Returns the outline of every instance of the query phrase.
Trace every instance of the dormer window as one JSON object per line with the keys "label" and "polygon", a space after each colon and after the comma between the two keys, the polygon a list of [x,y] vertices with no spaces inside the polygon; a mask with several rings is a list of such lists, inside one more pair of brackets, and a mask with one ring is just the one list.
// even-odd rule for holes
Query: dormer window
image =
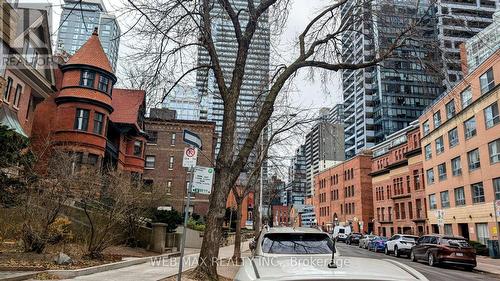
{"label": "dormer window", "polygon": [[95,74],[96,73],[88,70],[85,70],[81,72],[81,75],[80,86],[83,86],[93,88],[94,86]]}
{"label": "dormer window", "polygon": [[108,93],[109,78],[103,75],[100,75],[99,80],[98,89],[103,92]]}

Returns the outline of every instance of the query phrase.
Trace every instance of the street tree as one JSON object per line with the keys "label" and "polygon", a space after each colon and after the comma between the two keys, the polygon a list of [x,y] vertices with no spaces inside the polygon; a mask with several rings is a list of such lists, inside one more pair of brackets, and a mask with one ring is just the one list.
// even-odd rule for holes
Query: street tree
{"label": "street tree", "polygon": [[[269,22],[273,29],[272,34],[281,32],[286,25],[288,13],[292,0],[248,0],[245,8],[239,9],[233,0],[128,0],[128,9],[138,20],[130,27],[135,38],[136,53],[128,59],[136,61],[144,66],[144,72],[158,86],[164,82],[170,83],[171,89],[200,69],[205,69],[212,75],[223,103],[222,133],[215,168],[215,180],[210,199],[210,205],[196,274],[201,280],[218,279],[215,261],[218,255],[227,198],[231,189],[244,169],[251,154],[255,147],[264,128],[273,114],[278,96],[283,92],[283,88],[302,70],[336,71],[361,69],[375,66],[391,56],[394,51],[404,45],[422,21],[411,18],[388,31],[395,33],[388,44],[378,49],[361,61],[344,60],[341,55],[342,40],[349,40],[348,32],[358,32],[357,28],[370,15],[374,15],[379,11],[374,7],[377,3],[391,1],[346,0],[326,1],[325,7],[316,13],[297,37],[292,59],[273,65],[258,113],[242,144],[237,144],[236,134],[238,127],[237,118],[238,106],[245,77],[252,74],[246,68],[257,30],[262,22]],[[222,67],[221,54],[214,39],[214,27],[216,20],[212,11],[219,7],[222,14],[216,15],[230,20],[234,34],[233,42],[236,47],[236,57],[229,71]],[[209,56],[209,64],[198,64],[195,53],[202,48]],[[168,95],[171,90],[166,90],[163,95]],[[414,1],[416,5],[420,5],[420,1]],[[422,11],[418,7],[414,13]]]}

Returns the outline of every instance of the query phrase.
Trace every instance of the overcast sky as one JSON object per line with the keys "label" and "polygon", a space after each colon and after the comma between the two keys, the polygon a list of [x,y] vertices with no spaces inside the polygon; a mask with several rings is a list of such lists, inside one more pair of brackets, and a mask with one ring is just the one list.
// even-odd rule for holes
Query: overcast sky
{"label": "overcast sky", "polygon": [[[333,77],[326,83],[319,82],[319,77],[313,77],[316,79],[311,80],[308,75],[307,71],[302,71],[294,81],[296,86],[295,90],[292,94],[291,99],[296,106],[300,106],[306,108],[316,109],[322,107],[331,107],[341,101],[341,89],[337,78]],[[292,5],[287,26],[279,41],[280,45],[276,47],[275,52],[279,52],[281,56],[292,56],[289,52],[291,46],[295,41],[298,35],[303,29],[307,23],[313,16],[324,4],[325,0],[292,0]],[[119,23],[124,31],[126,17],[119,17],[119,10],[125,0],[104,0],[106,6],[108,11],[117,13]],[[53,15],[52,19],[53,23],[52,28],[54,33],[60,23],[61,7],[63,0],[40,0],[53,4]],[[126,44],[121,44],[120,49],[120,55],[121,57],[129,51],[124,45]],[[127,36],[122,38],[122,42],[126,40],[133,40]],[[33,0],[21,0],[21,2],[33,2]],[[118,65],[120,65],[120,57]]]}
{"label": "overcast sky", "polygon": [[[326,83],[322,83],[320,77],[315,77],[311,80],[310,76],[307,71],[300,71],[294,81],[295,87],[289,98],[293,106],[300,107],[306,109],[316,110],[322,107],[331,107],[342,101],[341,90],[338,75],[333,74]],[[294,53],[290,51],[295,44],[299,34],[301,33],[306,25],[317,13],[328,0],[291,0],[292,4],[287,25],[282,35],[273,42],[273,47],[271,55],[273,57],[279,56],[289,61],[294,58]],[[38,1],[52,5],[52,29],[54,44],[57,38],[57,32],[55,32],[60,23],[62,0],[20,0],[20,2],[29,2]],[[127,17],[120,17],[120,9],[127,0],[103,0],[106,6],[108,11],[114,13],[117,17],[123,33],[126,29],[126,26],[131,26],[126,21]],[[280,155],[292,156],[296,147],[305,140],[303,134],[299,134],[286,145],[276,148],[281,151]],[[134,39],[128,36],[122,37],[119,53],[118,69],[128,64],[121,63],[120,59],[131,51],[123,43]],[[284,166],[272,169],[278,176],[283,178],[287,178],[287,169],[283,169],[290,162],[285,159]],[[117,73],[120,80],[120,69]]]}

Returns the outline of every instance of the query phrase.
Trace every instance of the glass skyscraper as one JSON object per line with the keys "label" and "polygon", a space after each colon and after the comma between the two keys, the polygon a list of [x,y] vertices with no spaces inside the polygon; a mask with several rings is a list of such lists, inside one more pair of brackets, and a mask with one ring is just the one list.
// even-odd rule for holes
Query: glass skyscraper
{"label": "glass skyscraper", "polygon": [[198,91],[196,88],[184,86],[176,86],[165,98],[162,103],[162,107],[176,111],[176,119],[187,120],[200,121],[200,109],[201,97],[198,93]]}
{"label": "glass skyscraper", "polygon": [[104,50],[114,70],[116,70],[121,31],[115,16],[108,14],[102,0],[85,0],[81,1],[75,0],[64,0],[58,33],[57,44],[57,49],[65,51],[72,55],[86,42],[91,35],[95,27],[98,27],[100,40]]}
{"label": "glass skyscraper", "polygon": [[[436,0],[436,7],[438,23],[438,34],[443,64],[442,68],[444,76],[443,84],[449,89],[462,80],[463,76],[460,54],[460,45],[481,31],[493,22],[493,15],[496,10],[500,9],[500,0],[463,0],[459,1],[453,0]],[[482,44],[487,45],[487,40]]]}
{"label": "glass skyscraper", "polygon": [[[237,147],[241,147],[245,140],[251,126],[258,116],[260,106],[268,90],[270,49],[270,35],[268,19],[268,15],[264,13],[259,20],[258,27],[251,42],[237,109]],[[225,10],[215,3],[211,11],[213,40],[226,81],[230,81],[237,54],[237,41],[235,37],[233,25]],[[196,84],[201,97],[200,120],[216,121],[216,132],[219,138],[216,148],[217,153],[220,148],[220,137],[222,132],[223,110],[223,104],[213,72],[204,69],[197,70]],[[205,48],[198,48],[198,65],[210,64],[210,58]],[[248,0],[233,0],[231,5],[235,11],[243,11],[247,10]],[[248,15],[244,12],[239,15],[241,26],[246,26]],[[255,1],[257,6],[259,1]]]}
{"label": "glass skyscraper", "polygon": [[350,1],[342,8],[342,20],[347,21],[359,18],[363,19],[352,25],[343,37],[342,60],[348,63],[361,63],[371,61],[391,45],[399,33],[411,21],[422,20],[419,26],[401,48],[397,49],[391,57],[375,66],[357,70],[344,70],[342,75],[344,106],[345,140],[346,158],[354,157],[357,153],[382,141],[389,135],[409,125],[410,122],[418,118],[425,107],[430,104],[442,91],[441,83],[442,79],[439,72],[440,62],[437,41],[436,20],[433,9],[429,7],[429,1],[405,0],[378,0],[362,6],[359,1]]}

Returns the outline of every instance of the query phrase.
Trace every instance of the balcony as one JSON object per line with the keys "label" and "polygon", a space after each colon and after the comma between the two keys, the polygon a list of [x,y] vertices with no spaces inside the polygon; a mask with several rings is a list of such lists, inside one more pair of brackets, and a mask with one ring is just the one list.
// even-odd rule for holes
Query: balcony
{"label": "balcony", "polygon": [[414,222],[424,222],[428,219],[427,218],[424,214],[417,214],[417,216],[416,216],[411,220]]}

